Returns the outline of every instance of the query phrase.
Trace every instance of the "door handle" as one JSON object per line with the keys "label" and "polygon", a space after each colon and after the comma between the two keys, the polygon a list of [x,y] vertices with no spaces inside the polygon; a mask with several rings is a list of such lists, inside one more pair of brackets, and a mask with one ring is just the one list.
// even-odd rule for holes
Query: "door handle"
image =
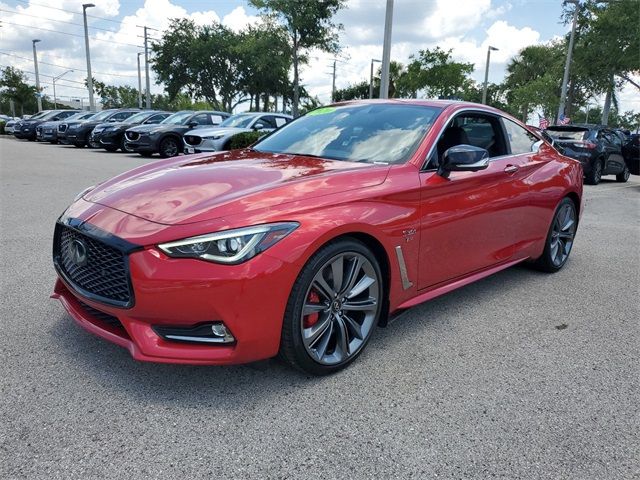
{"label": "door handle", "polygon": [[510,174],[517,172],[519,169],[519,167],[515,165],[510,165],[512,164],[505,166],[504,172]]}

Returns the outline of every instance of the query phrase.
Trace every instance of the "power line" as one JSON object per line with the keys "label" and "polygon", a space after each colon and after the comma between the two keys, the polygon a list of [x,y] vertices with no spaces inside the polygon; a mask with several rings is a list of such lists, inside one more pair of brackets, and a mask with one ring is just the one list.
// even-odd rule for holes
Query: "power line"
{"label": "power line", "polygon": [[[113,73],[102,72],[94,71],[93,73],[102,75],[122,77],[129,78],[136,78],[137,80],[137,75],[128,75]],[[71,68],[67,65],[61,65],[40,61],[38,62],[41,64],[61,68],[67,69]],[[33,60],[25,57],[5,52],[0,51],[0,55],[5,55],[14,57],[29,61]],[[77,68],[73,68],[74,70],[87,73],[87,69]]]}
{"label": "power line", "polygon": [[[54,19],[20,12],[2,9],[0,9],[0,12],[4,12],[33,18],[40,19],[77,26],[83,27],[83,25],[78,23],[70,22],[63,20]],[[99,30],[112,33],[118,33],[118,31],[91,26],[88,26],[89,29]]]}
{"label": "power line", "polygon": [[[27,0],[13,0],[18,2],[32,6],[35,6],[52,9],[68,13],[75,15],[82,15],[82,13],[77,12],[47,5],[40,4],[36,4]],[[124,22],[111,19],[103,17],[87,14],[87,17],[89,17],[118,24],[124,24]]]}
{"label": "power line", "polygon": [[[18,24],[2,20],[3,23],[10,25],[31,29],[35,29],[50,32],[76,37],[84,38],[84,35],[70,33],[68,32],[63,32],[58,30],[48,29],[40,27]],[[115,44],[137,48],[142,48],[141,46],[120,42],[113,40],[102,39],[95,37],[90,37],[90,39],[96,41],[100,41],[108,43]]]}

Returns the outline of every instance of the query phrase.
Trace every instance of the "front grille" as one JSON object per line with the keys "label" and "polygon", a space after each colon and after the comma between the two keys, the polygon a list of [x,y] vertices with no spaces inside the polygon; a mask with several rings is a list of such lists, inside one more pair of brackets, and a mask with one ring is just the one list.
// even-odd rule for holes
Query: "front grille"
{"label": "front grille", "polygon": [[201,141],[202,143],[202,138],[198,136],[192,135],[186,135],[185,137],[184,135],[185,142],[190,145],[195,146],[200,145]]}
{"label": "front grille", "polygon": [[[64,275],[74,286],[91,295],[97,296],[97,300],[109,302],[123,306],[130,304],[132,297],[128,273],[127,258],[123,252],[102,242],[63,225],[58,225],[59,231],[56,236],[55,254],[58,266]],[[84,250],[85,255],[78,255],[79,251]]]}
{"label": "front grille", "polygon": [[87,313],[101,321],[113,327],[124,328],[122,324],[117,317],[114,316],[96,309],[90,306],[83,302],[79,301],[79,303],[81,306]]}
{"label": "front grille", "polygon": [[65,132],[67,128],[67,124],[62,124],[58,126],[58,131],[61,132]]}
{"label": "front grille", "polygon": [[140,136],[141,135],[137,132],[131,132],[127,131],[125,134],[128,140],[133,141],[138,140]]}

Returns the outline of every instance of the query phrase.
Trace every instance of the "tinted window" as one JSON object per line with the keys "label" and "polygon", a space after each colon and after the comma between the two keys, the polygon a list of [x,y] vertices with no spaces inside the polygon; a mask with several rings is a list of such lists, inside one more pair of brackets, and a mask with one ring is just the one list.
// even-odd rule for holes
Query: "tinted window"
{"label": "tinted window", "polygon": [[123,111],[125,112],[120,112],[116,113],[112,118],[111,116],[111,120],[120,121],[124,120],[128,118],[137,112],[127,111]]}
{"label": "tinted window", "polygon": [[441,110],[433,107],[384,103],[380,104],[349,105],[316,109],[277,130],[253,147],[258,151],[316,156],[337,160],[368,162],[401,163],[406,161],[413,153]]}
{"label": "tinted window", "polygon": [[276,129],[277,127],[276,123],[275,122],[275,118],[272,116],[262,116],[257,120],[256,124],[261,123],[265,129]]}
{"label": "tinted window", "polygon": [[584,129],[576,129],[572,130],[566,129],[557,129],[559,130],[551,129],[547,129],[546,132],[553,138],[559,140],[584,140],[588,137],[589,131]]}
{"label": "tinted window", "polygon": [[196,122],[199,125],[211,125],[211,122],[209,114],[203,113],[195,115],[193,118],[190,119],[188,123]]}
{"label": "tinted window", "polygon": [[77,112],[71,111],[65,111],[67,112],[62,112],[57,116],[61,119],[63,119],[68,118],[77,114]]}
{"label": "tinted window", "polygon": [[506,134],[511,147],[511,154],[531,153],[534,150],[533,145],[539,141],[537,137],[513,121],[503,118]]}
{"label": "tinted window", "polygon": [[227,127],[248,128],[251,123],[255,118],[255,115],[249,114],[243,114],[245,115],[239,114],[241,115],[235,115],[227,119],[220,124],[220,126]]}
{"label": "tinted window", "polygon": [[169,114],[163,113],[162,114],[158,114],[150,116],[148,119],[145,123],[148,124],[158,124],[163,121],[163,120],[169,116]]}
{"label": "tinted window", "polygon": [[178,112],[171,115],[161,122],[162,124],[177,125],[182,125],[188,119],[192,116],[193,112],[185,111],[187,112]]}

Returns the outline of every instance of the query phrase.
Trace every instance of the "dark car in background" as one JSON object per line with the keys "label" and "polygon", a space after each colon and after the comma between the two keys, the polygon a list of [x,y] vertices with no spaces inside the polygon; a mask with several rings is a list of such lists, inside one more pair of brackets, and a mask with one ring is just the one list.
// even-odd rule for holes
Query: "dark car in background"
{"label": "dark car in background", "polygon": [[142,111],[133,115],[122,122],[112,123],[103,123],[96,126],[90,135],[89,144],[96,145],[108,151],[114,152],[120,149],[124,152],[130,151],[126,149],[124,134],[127,129],[137,125],[154,125],[158,124],[171,115],[171,112],[167,112],[151,110],[149,111]]}
{"label": "dark car in background", "polygon": [[162,158],[175,157],[183,151],[183,135],[193,129],[218,125],[231,115],[229,113],[216,111],[181,111],[175,113],[157,125],[141,125],[125,130],[125,148],[138,153],[143,156],[150,156],[158,152]]}
{"label": "dark car in background", "polygon": [[560,147],[562,154],[580,161],[583,167],[586,183],[597,186],[603,175],[615,175],[618,182],[627,182],[630,172],[622,153],[622,139],[611,129],[601,125],[579,124],[573,125],[561,125],[551,126],[545,130],[554,140],[554,144]]}
{"label": "dark car in background", "polygon": [[83,111],[79,111],[65,119],[53,121],[45,121],[36,127],[36,140],[39,141],[49,142],[54,144],[58,143],[58,127],[61,123],[80,120],[87,120],[96,114],[96,112]]}
{"label": "dark car in background", "polygon": [[100,112],[88,120],[69,122],[65,123],[66,142],[80,148],[89,145],[88,140],[93,129],[99,124],[107,122],[111,123],[122,122],[134,114],[139,112],[139,109],[109,109]]}
{"label": "dark car in background", "polygon": [[65,119],[77,113],[77,110],[48,110],[42,115],[35,115],[29,119],[20,121],[19,129],[14,128],[14,137],[21,139],[26,139],[32,141],[36,140],[36,128],[45,121],[56,121]]}
{"label": "dark car in background", "polygon": [[623,145],[622,150],[623,156],[631,173],[635,175],[640,175],[640,134],[638,133],[629,135],[626,141]]}

